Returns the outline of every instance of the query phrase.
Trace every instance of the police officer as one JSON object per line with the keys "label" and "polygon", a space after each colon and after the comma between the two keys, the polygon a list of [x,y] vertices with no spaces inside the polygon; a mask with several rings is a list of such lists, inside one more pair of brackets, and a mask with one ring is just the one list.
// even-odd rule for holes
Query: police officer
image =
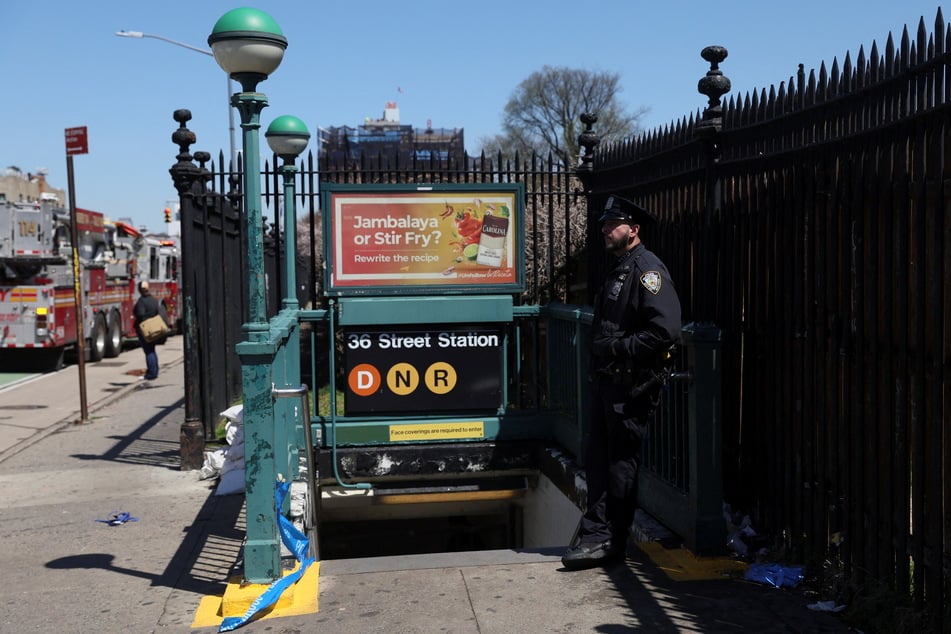
{"label": "police officer", "polygon": [[654,219],[646,209],[623,197],[609,196],[599,221],[606,251],[616,258],[595,298],[591,344],[593,380],[592,407],[586,456],[587,504],[575,539],[561,560],[568,570],[591,567],[624,557],[627,538],[635,513],[641,442],[658,403],[662,387],[670,368],[672,347],[681,337],[681,310],[678,297],[665,264],[641,243],[641,229],[654,223]]}

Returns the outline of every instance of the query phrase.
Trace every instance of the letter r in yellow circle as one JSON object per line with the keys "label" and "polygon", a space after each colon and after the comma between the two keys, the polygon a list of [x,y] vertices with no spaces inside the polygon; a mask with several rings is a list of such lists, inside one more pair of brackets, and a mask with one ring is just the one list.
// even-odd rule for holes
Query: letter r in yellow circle
{"label": "letter r in yellow circle", "polygon": [[429,390],[436,394],[445,394],[453,390],[457,382],[457,374],[453,366],[445,362],[437,362],[432,364],[426,369],[424,377],[425,383]]}

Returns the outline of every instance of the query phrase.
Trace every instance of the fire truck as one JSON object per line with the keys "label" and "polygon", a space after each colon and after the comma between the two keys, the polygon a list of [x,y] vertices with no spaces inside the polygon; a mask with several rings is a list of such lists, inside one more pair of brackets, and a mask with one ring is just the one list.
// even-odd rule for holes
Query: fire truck
{"label": "fire truck", "polygon": [[[64,365],[65,353],[77,350],[77,311],[69,213],[51,201],[25,203],[0,201],[0,354],[4,359],[4,367],[20,369],[59,369]],[[174,243],[146,235],[125,222],[113,222],[98,212],[77,208],[76,217],[78,264],[75,268],[81,276],[83,330],[86,355],[91,363],[118,356],[122,351],[124,342],[135,338],[133,312],[139,281],[148,280],[151,292],[165,307],[174,326],[179,324],[179,252]]]}

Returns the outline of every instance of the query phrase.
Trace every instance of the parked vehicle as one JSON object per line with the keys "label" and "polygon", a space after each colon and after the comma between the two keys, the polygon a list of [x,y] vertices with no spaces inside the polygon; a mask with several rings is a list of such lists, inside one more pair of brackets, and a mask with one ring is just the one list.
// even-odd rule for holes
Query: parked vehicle
{"label": "parked vehicle", "polygon": [[77,308],[75,298],[75,274],[81,275],[83,332],[88,360],[93,362],[118,356],[122,351],[124,340],[136,337],[132,313],[139,281],[148,280],[153,294],[164,304],[173,323],[179,322],[179,252],[174,243],[147,236],[125,222],[113,222],[98,212],[76,208],[76,218],[78,263],[74,266],[69,213],[50,200],[34,203],[0,202],[0,354],[15,359],[10,365],[28,365],[34,368],[55,369],[62,367],[66,352],[77,348]]}

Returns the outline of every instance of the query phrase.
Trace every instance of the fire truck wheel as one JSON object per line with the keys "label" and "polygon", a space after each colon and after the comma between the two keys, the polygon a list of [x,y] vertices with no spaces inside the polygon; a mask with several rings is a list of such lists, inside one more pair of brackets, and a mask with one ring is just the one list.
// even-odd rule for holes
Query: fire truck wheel
{"label": "fire truck wheel", "polygon": [[119,356],[122,350],[122,334],[120,317],[116,311],[112,311],[109,316],[105,344],[105,358],[113,358]]}
{"label": "fire truck wheel", "polygon": [[106,329],[103,317],[100,314],[95,320],[89,339],[89,358],[90,362],[98,362],[103,358],[106,346]]}

